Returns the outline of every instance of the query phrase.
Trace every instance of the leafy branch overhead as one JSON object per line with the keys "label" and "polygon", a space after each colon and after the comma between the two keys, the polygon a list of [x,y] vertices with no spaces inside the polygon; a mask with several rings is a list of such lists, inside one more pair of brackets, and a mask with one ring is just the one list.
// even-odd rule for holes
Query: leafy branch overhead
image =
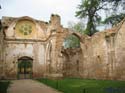
{"label": "leafy branch overhead", "polygon": [[[78,10],[76,12],[76,16],[81,19],[87,19],[86,29],[84,33],[89,35],[90,36],[94,34],[96,31],[97,33],[97,31],[96,27],[100,24],[102,23],[106,24],[107,24],[111,23],[109,24],[113,25],[118,22],[121,21],[125,13],[123,12],[125,11],[121,11],[124,13],[120,13],[119,10],[120,9],[124,10],[125,8],[125,0],[82,0],[81,4],[78,5]],[[108,12],[109,10],[110,14],[109,13],[107,18],[106,16],[106,19],[102,22],[102,15],[100,11],[104,11],[104,14],[107,10]],[[111,19],[116,19],[114,20]],[[114,21],[116,22],[113,22]]]}
{"label": "leafy branch overhead", "polygon": [[122,20],[124,19],[125,15],[125,14],[121,13],[121,14],[116,15],[118,14],[114,15],[112,15],[108,17],[103,21],[102,22],[103,24],[112,25],[112,26],[118,23]]}

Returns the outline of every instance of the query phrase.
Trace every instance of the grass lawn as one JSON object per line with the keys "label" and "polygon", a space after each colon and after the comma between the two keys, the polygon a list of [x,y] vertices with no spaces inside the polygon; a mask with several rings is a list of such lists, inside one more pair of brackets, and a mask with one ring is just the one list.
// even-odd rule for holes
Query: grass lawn
{"label": "grass lawn", "polygon": [[8,81],[0,81],[0,93],[7,93],[7,89],[9,86],[10,82]]}
{"label": "grass lawn", "polygon": [[103,80],[94,80],[80,79],[66,78],[68,79],[57,80],[43,79],[39,79],[37,80],[47,85],[57,89],[65,93],[125,93],[125,81],[119,81]]}

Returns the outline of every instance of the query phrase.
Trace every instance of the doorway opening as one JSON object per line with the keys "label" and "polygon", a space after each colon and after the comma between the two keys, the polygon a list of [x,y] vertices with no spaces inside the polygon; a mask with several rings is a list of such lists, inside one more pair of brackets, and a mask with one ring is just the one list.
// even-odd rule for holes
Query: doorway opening
{"label": "doorway opening", "polygon": [[18,71],[17,78],[20,79],[28,79],[32,78],[32,73],[33,75],[32,71],[33,73],[32,69],[33,65],[33,59],[29,57],[22,57],[18,59]]}

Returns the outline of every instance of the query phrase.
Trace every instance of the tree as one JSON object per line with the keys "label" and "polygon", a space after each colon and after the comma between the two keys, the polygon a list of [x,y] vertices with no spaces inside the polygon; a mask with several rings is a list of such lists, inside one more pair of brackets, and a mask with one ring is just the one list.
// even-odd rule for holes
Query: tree
{"label": "tree", "polygon": [[121,13],[120,14],[112,15],[108,17],[103,21],[101,22],[104,24],[111,25],[112,26],[117,24],[122,20],[124,19],[125,15],[125,14]]}
{"label": "tree", "polygon": [[87,18],[87,22],[88,20],[87,25],[85,32],[85,34],[87,34],[91,36],[92,35],[96,32],[97,32],[96,28],[96,24],[99,23],[100,19],[101,21],[101,18],[97,12],[98,11],[102,8],[103,4],[101,7],[100,4],[100,0],[82,0],[82,2],[78,7],[79,11],[76,12],[76,16],[80,18],[80,19],[85,18]]}
{"label": "tree", "polygon": [[[64,42],[64,48],[73,48],[80,47],[80,42],[79,38],[73,35],[71,35],[67,37]],[[75,31],[81,33],[82,35],[84,31],[84,27],[85,28],[83,23],[81,21],[77,23],[69,22],[68,27],[71,31]]]}
{"label": "tree", "polygon": [[73,31],[80,32],[78,33],[84,34],[85,26],[85,24],[81,21],[80,21],[76,23],[72,22],[69,22],[68,24],[68,28],[72,30]]}
{"label": "tree", "polygon": [[[125,3],[124,3],[125,1],[123,0],[82,0],[81,4],[78,6],[78,9],[80,10],[76,11],[76,16],[80,18],[80,19],[87,18],[87,24],[86,28],[85,33],[91,36],[92,35],[96,32],[97,32],[97,28],[96,30],[97,25],[99,25],[101,23],[102,15],[100,15],[100,11],[112,11],[111,15],[110,15],[106,18],[110,18],[111,20],[112,16],[112,15],[116,15],[112,18],[118,18],[115,13],[112,13],[117,10],[118,10],[117,7],[117,6],[122,7],[123,10],[124,8],[124,6],[123,6]],[[108,22],[107,23],[109,22],[105,20],[103,23],[104,23]],[[115,22],[110,22],[113,23]]]}
{"label": "tree", "polygon": [[124,19],[125,15],[125,0],[109,0],[110,2],[111,4],[112,2],[112,10],[113,11],[107,10],[110,11],[110,16],[108,12],[108,16],[104,19],[106,20],[102,21],[103,24],[111,25],[112,26],[117,24],[122,20]]}

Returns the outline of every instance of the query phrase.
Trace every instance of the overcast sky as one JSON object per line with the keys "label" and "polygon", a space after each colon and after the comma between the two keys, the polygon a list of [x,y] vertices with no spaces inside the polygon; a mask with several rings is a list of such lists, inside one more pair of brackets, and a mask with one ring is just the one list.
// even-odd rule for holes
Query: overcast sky
{"label": "overcast sky", "polygon": [[2,16],[10,16],[14,17],[27,16],[34,17],[32,18],[39,19],[45,21],[49,21],[50,17],[50,16],[53,12],[53,14],[59,14],[61,16],[62,26],[63,24],[66,28],[68,22],[71,21],[78,21],[78,20],[75,16],[75,12],[77,9],[78,4],[80,4],[81,0],[0,0],[0,2],[2,9],[0,9],[0,20]]}

